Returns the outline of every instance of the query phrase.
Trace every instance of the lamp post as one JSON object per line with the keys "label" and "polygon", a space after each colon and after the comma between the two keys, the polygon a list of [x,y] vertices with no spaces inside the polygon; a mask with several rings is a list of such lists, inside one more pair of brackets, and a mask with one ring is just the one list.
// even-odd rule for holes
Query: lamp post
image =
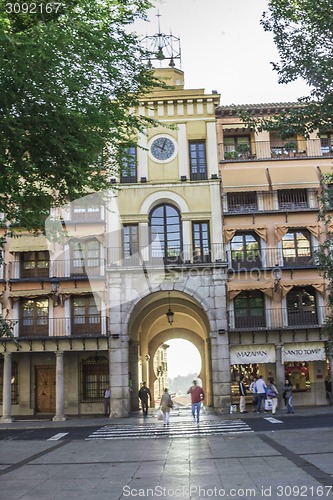
{"label": "lamp post", "polygon": [[170,326],[174,323],[173,322],[174,313],[171,309],[170,300],[170,292],[168,292],[168,296],[169,306],[168,311],[166,313],[167,319]]}

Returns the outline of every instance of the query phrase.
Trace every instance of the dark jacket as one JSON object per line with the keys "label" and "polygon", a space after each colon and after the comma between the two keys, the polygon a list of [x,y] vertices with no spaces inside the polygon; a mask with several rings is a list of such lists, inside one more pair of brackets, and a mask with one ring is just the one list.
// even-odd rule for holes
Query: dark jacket
{"label": "dark jacket", "polygon": [[238,385],[239,385],[239,395],[242,396],[246,396],[247,394],[246,388],[244,382],[242,381],[240,381]]}
{"label": "dark jacket", "polygon": [[151,400],[151,395],[149,387],[143,386],[139,391],[138,395],[141,401],[147,403],[149,397]]}

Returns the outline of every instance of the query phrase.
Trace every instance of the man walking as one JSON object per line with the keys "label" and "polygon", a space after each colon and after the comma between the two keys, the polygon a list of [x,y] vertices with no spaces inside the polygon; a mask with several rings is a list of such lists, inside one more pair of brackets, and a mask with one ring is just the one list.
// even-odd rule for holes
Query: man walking
{"label": "man walking", "polygon": [[107,386],[105,389],[103,398],[104,408],[104,414],[105,416],[109,416],[110,412],[110,396],[111,398],[110,386]]}
{"label": "man walking", "polygon": [[256,393],[258,397],[257,408],[257,413],[260,413],[262,404],[262,401],[265,401],[266,397],[267,389],[267,387],[262,375],[259,375],[259,377],[255,384],[255,393]]}
{"label": "man walking", "polygon": [[151,403],[151,394],[150,390],[146,385],[146,381],[142,382],[142,386],[139,391],[138,396],[141,401],[142,410],[143,412],[143,416],[147,416],[148,414],[148,406],[149,408],[148,401],[149,398]]}
{"label": "man walking", "polygon": [[204,398],[204,392],[202,388],[197,385],[197,381],[193,379],[193,384],[189,389],[186,394],[191,394],[192,410],[193,419],[199,424],[200,418],[200,412],[201,404]]}
{"label": "man walking", "polygon": [[246,388],[244,382],[244,375],[242,374],[240,375],[239,386],[239,390],[240,400],[239,405],[240,413],[247,413],[246,408],[246,393],[247,395]]}

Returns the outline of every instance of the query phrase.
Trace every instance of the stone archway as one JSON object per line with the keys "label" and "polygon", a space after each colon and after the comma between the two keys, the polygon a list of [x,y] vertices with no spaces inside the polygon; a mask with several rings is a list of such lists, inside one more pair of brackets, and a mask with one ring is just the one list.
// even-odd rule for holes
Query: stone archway
{"label": "stone archway", "polygon": [[137,393],[142,380],[146,380],[152,387],[156,378],[152,362],[157,349],[162,344],[173,338],[180,338],[191,341],[197,348],[201,356],[202,366],[200,376],[204,385],[208,405],[212,404],[212,381],[209,324],[207,316],[200,304],[192,297],[184,292],[172,290],[170,294],[170,302],[171,308],[174,313],[174,321],[171,327],[168,323],[166,315],[169,305],[168,291],[161,291],[155,292],[141,299],[132,310],[129,326],[129,369],[131,376],[132,386],[131,409],[135,411],[138,407]]}

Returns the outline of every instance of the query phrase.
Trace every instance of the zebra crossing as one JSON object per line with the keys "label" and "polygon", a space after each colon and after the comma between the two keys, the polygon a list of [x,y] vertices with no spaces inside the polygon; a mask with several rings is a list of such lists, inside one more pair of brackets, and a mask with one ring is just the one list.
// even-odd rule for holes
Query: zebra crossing
{"label": "zebra crossing", "polygon": [[169,426],[163,426],[162,422],[128,425],[106,425],[95,431],[88,436],[85,440],[105,440],[128,439],[148,439],[171,438],[182,438],[237,434],[254,432],[249,425],[239,419],[231,420],[211,420],[203,421],[198,425],[193,422],[185,421],[171,422]]}

